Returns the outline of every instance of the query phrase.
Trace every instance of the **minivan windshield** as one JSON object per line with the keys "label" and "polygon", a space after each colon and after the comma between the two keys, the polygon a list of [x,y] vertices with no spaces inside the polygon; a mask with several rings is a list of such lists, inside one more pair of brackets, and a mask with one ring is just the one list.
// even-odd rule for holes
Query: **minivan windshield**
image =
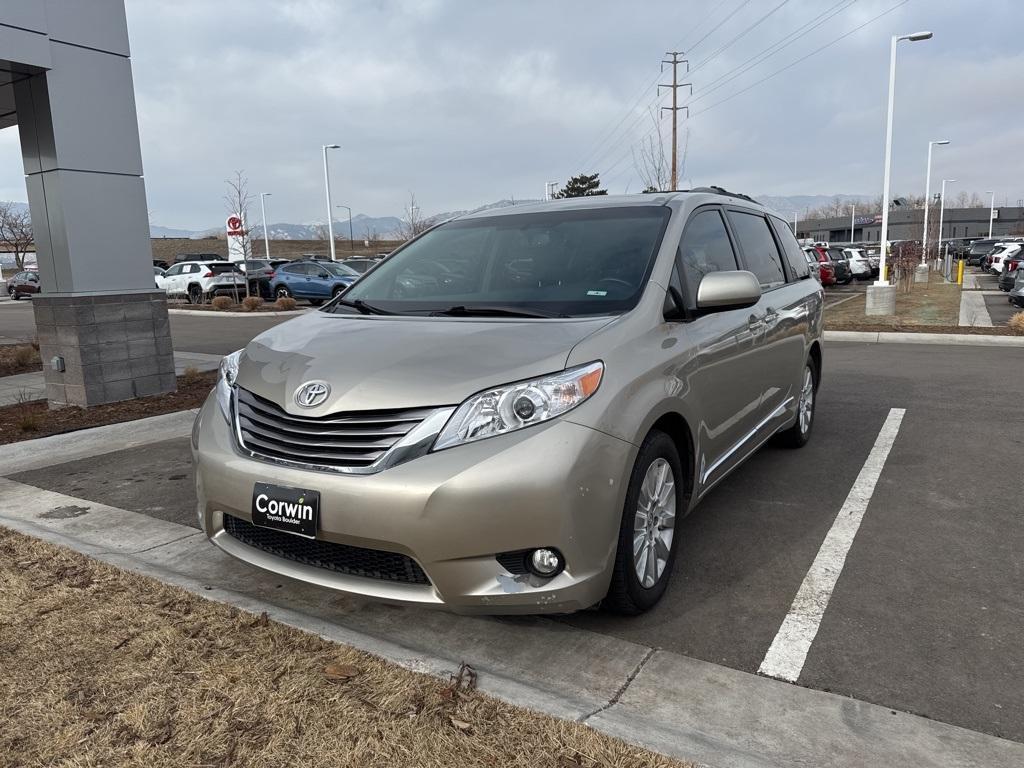
{"label": "minivan windshield", "polygon": [[464,316],[508,316],[549,317],[623,313],[634,307],[642,294],[670,214],[670,208],[651,205],[525,213],[456,220],[434,228],[395,253],[353,285],[329,311],[353,313],[352,302],[364,302],[389,313]]}

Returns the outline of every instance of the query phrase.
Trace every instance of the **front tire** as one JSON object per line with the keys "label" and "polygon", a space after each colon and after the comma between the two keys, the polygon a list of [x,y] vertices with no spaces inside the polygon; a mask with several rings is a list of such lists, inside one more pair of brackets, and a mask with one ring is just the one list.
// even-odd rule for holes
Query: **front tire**
{"label": "front tire", "polygon": [[21,298],[15,287],[11,287],[8,292],[9,296],[12,301],[17,301]]}
{"label": "front tire", "polygon": [[673,440],[666,433],[655,430],[650,433],[642,444],[631,475],[621,522],[618,543],[610,586],[602,605],[605,610],[626,615],[635,615],[649,610],[661,599],[670,580],[678,547],[678,538],[675,534],[676,521],[683,514],[685,501],[683,470],[679,453]]}
{"label": "front tire", "polygon": [[193,285],[188,287],[187,295],[189,303],[196,305],[202,304],[204,299],[201,287],[197,285]]}
{"label": "front tire", "polygon": [[807,359],[801,381],[801,386],[796,423],[788,429],[778,434],[779,441],[784,447],[793,448],[801,448],[809,441],[813,427],[816,403],[816,395],[818,384],[818,376],[817,367],[812,359]]}

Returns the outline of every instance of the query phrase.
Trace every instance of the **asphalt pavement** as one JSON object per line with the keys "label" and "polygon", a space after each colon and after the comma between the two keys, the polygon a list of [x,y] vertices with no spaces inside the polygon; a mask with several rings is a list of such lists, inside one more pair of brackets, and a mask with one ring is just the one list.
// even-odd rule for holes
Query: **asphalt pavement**
{"label": "asphalt pavement", "polygon": [[[1024,376],[1024,358],[1010,348],[828,343],[813,441],[799,452],[768,445],[716,489],[679,528],[681,547],[671,587],[660,605],[645,616],[626,618],[590,611],[562,618],[495,620],[505,633],[532,632],[539,626],[578,628],[747,672],[757,672],[824,540],[857,479],[890,408],[907,410],[796,682],[805,687],[832,692],[1024,743],[1024,659],[1020,652],[1024,623],[1024,520],[1019,513],[1024,484],[1018,463],[1024,437],[1001,404],[1007,383]],[[195,527],[188,440],[177,439],[12,475],[17,482]]]}

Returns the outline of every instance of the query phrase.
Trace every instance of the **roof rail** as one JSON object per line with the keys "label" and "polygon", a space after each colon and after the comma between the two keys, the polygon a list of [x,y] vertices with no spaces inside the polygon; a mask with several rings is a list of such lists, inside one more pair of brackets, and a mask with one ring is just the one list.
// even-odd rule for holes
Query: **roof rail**
{"label": "roof rail", "polygon": [[719,186],[710,185],[712,186],[698,187],[688,190],[691,192],[699,192],[710,193],[734,197],[736,198],[745,200],[756,204],[760,204],[758,201],[749,196],[744,194],[731,192]]}

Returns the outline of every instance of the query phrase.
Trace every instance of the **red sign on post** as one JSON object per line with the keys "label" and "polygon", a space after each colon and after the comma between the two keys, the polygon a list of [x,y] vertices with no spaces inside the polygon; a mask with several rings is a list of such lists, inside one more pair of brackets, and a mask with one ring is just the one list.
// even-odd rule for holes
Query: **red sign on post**
{"label": "red sign on post", "polygon": [[243,225],[241,218],[235,214],[227,218],[226,225],[227,235],[232,236],[240,236],[244,234],[242,229]]}

